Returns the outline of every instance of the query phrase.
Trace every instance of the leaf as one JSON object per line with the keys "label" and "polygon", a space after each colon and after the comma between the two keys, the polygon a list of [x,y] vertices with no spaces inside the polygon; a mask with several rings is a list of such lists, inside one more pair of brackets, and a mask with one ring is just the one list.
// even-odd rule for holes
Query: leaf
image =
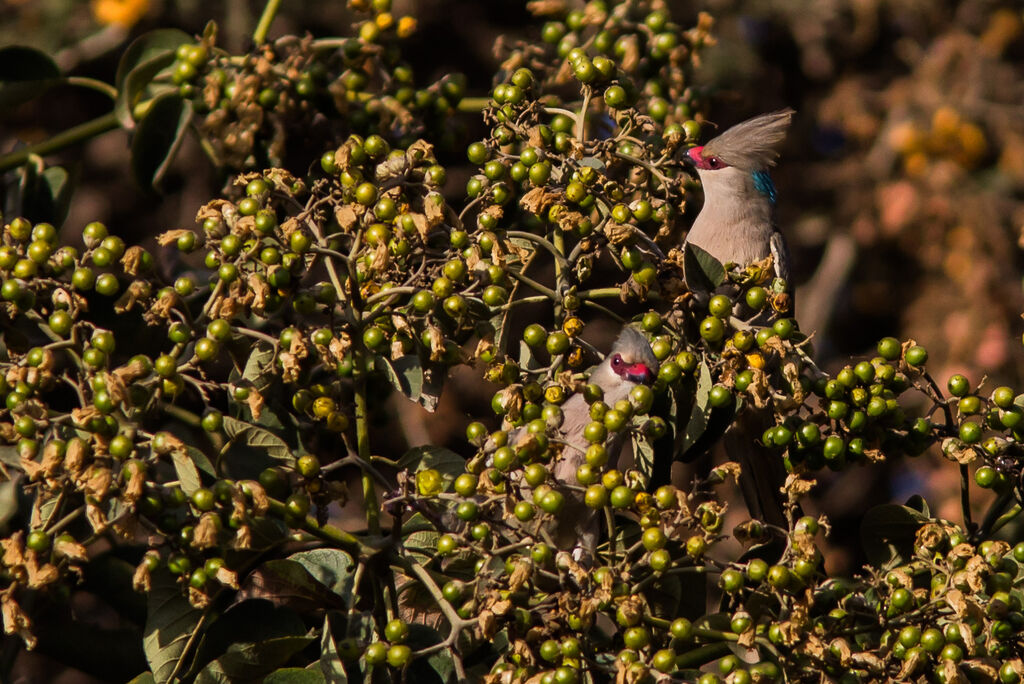
{"label": "leaf", "polygon": [[323,684],[328,681],[321,671],[302,668],[291,667],[293,668],[284,668],[271,673],[263,678],[262,684]]}
{"label": "leaf", "polygon": [[155,680],[153,674],[150,672],[145,672],[135,677],[126,684],[155,684]]}
{"label": "leaf", "polygon": [[422,365],[419,357],[415,355],[407,355],[393,361],[383,357],[378,358],[392,385],[405,396],[414,401],[419,401],[423,388],[424,378]]}
{"label": "leaf", "polygon": [[198,471],[189,454],[178,449],[174,449],[171,453],[173,463],[182,490],[189,496],[202,487],[201,479]]}
{"label": "leaf", "polygon": [[[275,668],[286,662],[296,653],[316,639],[312,636],[290,636],[255,642],[247,642],[232,644],[226,653],[204,667],[194,681],[198,684],[208,684],[219,683],[230,684],[237,681],[260,680]],[[320,673],[315,673],[321,677],[318,681],[324,681]]]}
{"label": "leaf", "polygon": [[257,345],[251,353],[246,363],[241,377],[252,385],[258,392],[266,389],[271,383],[274,376],[273,359],[275,354],[273,347]]}
{"label": "leaf", "polygon": [[192,446],[185,446],[192,461],[198,469],[216,479],[219,475],[212,463],[204,452]]}
{"label": "leaf", "polygon": [[411,448],[397,462],[398,467],[414,472],[427,469],[436,469],[444,478],[446,482],[452,480],[464,472],[466,461],[455,452],[443,447],[427,445]]}
{"label": "leaf", "polygon": [[195,682],[229,682],[258,679],[286,663],[291,656],[316,638],[309,635],[303,622],[293,610],[262,599],[249,599],[233,605],[210,626],[203,644],[201,663],[215,658],[204,667]]}
{"label": "leaf", "polygon": [[20,469],[21,468],[20,459],[17,446],[0,446],[0,463]]}
{"label": "leaf", "polygon": [[[183,594],[174,577],[167,570],[158,570],[151,575],[151,588],[148,595],[147,616],[143,636],[143,648],[155,682],[159,684],[169,681],[185,651],[186,646],[199,624],[201,612],[191,606]],[[177,670],[179,675],[188,670],[187,666]]]}
{"label": "leaf", "polygon": [[346,605],[351,596],[344,597],[336,594],[311,574],[306,568],[296,561],[288,559],[274,559],[264,563],[249,577],[254,587],[258,587],[259,595],[279,601],[286,601],[293,606],[306,605],[311,609],[319,606],[334,607],[341,607]]}
{"label": "leaf", "polygon": [[192,38],[182,31],[175,29],[160,29],[144,34],[130,44],[123,54],[118,65],[115,80],[115,86],[118,92],[115,104],[115,113],[123,128],[130,129],[135,126],[133,111],[141,96],[156,74],[168,67],[174,62],[176,49],[180,44],[192,42]]}
{"label": "leaf", "polygon": [[685,453],[700,437],[705,431],[711,410],[709,397],[712,384],[711,375],[707,364],[701,363],[699,369],[698,383],[693,398],[693,402],[690,416],[682,435],[681,447],[677,453]]}
{"label": "leaf", "polygon": [[725,269],[721,263],[705,250],[691,243],[685,243],[684,252],[684,278],[689,289],[708,292],[725,282]]}
{"label": "leaf", "polygon": [[224,415],[223,429],[232,440],[244,445],[265,451],[271,458],[290,461],[294,459],[289,447],[284,440],[267,430],[249,423]]}
{"label": "leaf", "polygon": [[424,530],[412,532],[406,535],[403,540],[403,549],[420,564],[425,564],[431,561],[436,554],[437,550],[437,542],[440,537],[440,533],[434,530]]}
{"label": "leaf", "polygon": [[[20,214],[33,221],[40,222],[44,221],[60,226],[66,217],[70,203],[73,186],[68,173],[64,168],[57,166],[46,168],[39,173],[35,164],[27,164],[22,169],[22,174],[19,186],[20,194]],[[42,161],[38,159],[38,166],[42,167]]]}
{"label": "leaf", "polygon": [[351,601],[354,582],[354,576],[356,565],[351,556],[342,550],[325,548],[301,552],[291,555],[288,559],[301,565],[315,579],[343,598],[348,605]]}
{"label": "leaf", "polygon": [[632,447],[634,462],[634,466],[643,477],[645,487],[650,481],[654,471],[655,455],[653,446],[649,441],[634,430],[631,435]]}
{"label": "leaf", "polygon": [[8,110],[12,107],[35,98],[62,80],[60,70],[54,61],[44,53],[28,46],[8,46],[0,49],[0,106]]}
{"label": "leaf", "polygon": [[168,170],[182,142],[193,113],[193,104],[174,93],[168,93],[156,98],[137,126],[132,143],[131,157],[133,173],[137,182],[144,188],[156,188]]}
{"label": "leaf", "polygon": [[435,651],[427,660],[429,665],[445,684],[449,684],[456,681],[454,660],[450,650],[444,649],[439,651]]}
{"label": "leaf", "polygon": [[864,514],[860,530],[861,542],[869,561],[873,566],[881,568],[902,563],[913,557],[913,549],[917,530],[929,520],[920,512],[911,507],[895,504],[884,504],[872,508]]}
{"label": "leaf", "polygon": [[341,625],[344,621],[344,617],[332,610],[325,615],[321,638],[321,654],[319,660],[320,671],[327,681],[337,684],[347,684],[348,679],[342,663],[335,636],[336,627],[340,629]]}
{"label": "leaf", "polygon": [[[0,526],[4,526],[18,511],[18,502],[17,497],[19,486],[15,479],[0,482]],[[57,499],[56,495],[51,499],[55,503]]]}

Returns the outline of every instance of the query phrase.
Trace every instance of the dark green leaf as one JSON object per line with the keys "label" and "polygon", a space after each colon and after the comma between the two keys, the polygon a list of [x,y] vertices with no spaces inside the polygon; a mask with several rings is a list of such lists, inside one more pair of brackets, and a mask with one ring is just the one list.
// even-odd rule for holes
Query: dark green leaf
{"label": "dark green leaf", "polygon": [[316,578],[300,563],[289,559],[274,559],[263,564],[250,576],[250,581],[260,588],[261,593],[289,603],[297,607],[304,606],[311,610],[321,607],[345,607],[352,596],[341,596],[335,593]]}
{"label": "dark green leaf", "polygon": [[437,674],[444,684],[449,684],[456,681],[455,668],[452,654],[447,648],[439,651],[435,651],[427,660],[430,666]]}
{"label": "dark green leaf", "polygon": [[291,655],[312,640],[303,622],[293,610],[264,599],[249,599],[233,605],[210,626],[205,637],[199,662],[207,664],[197,681],[234,681],[258,678],[284,664]]}
{"label": "dark green leaf", "polygon": [[152,584],[148,595],[146,623],[144,627],[143,648],[156,684],[168,682],[176,670],[179,676],[186,671],[187,667],[178,668],[178,662],[185,654],[186,647],[199,624],[201,612],[191,606],[174,577],[167,570],[158,570],[151,575]]}
{"label": "dark green leaf", "polygon": [[684,254],[684,277],[688,287],[692,290],[708,292],[722,284],[725,280],[725,269],[720,262],[703,249],[690,243],[686,243]]}
{"label": "dark green leaf", "polygon": [[262,684],[323,684],[328,681],[325,677],[323,673],[318,670],[291,667],[278,670],[269,674],[262,680]]}
{"label": "dark green leaf", "polygon": [[241,378],[247,381],[258,391],[266,389],[270,384],[274,376],[273,360],[275,352],[272,346],[255,345],[246,363]]}
{"label": "dark green leaf", "polygon": [[293,457],[290,449],[284,440],[267,430],[254,425],[225,415],[223,427],[226,434],[237,443],[264,451],[274,459],[291,461]]}
{"label": "dark green leaf", "polygon": [[175,449],[171,453],[173,463],[181,488],[186,494],[190,496],[202,486],[200,475],[188,452]]}
{"label": "dark green leaf", "polygon": [[323,548],[300,552],[290,556],[289,560],[296,562],[302,566],[311,576],[347,601],[352,598],[354,575],[356,566],[351,556],[346,552],[336,549]]}
{"label": "dark green leaf", "polygon": [[132,168],[136,181],[145,188],[151,188],[157,186],[167,171],[182,142],[193,113],[192,102],[170,92],[155,99],[137,126],[132,142]]}
{"label": "dark green leaf", "polygon": [[645,487],[650,481],[654,470],[655,454],[653,446],[648,440],[635,431],[631,433],[632,448],[635,467],[639,473],[643,478],[643,483]]}
{"label": "dark green leaf", "polygon": [[408,398],[414,401],[419,401],[422,393],[424,380],[422,364],[419,357],[415,355],[405,355],[393,361],[383,357],[379,357],[379,362],[384,369],[393,387]]}
{"label": "dark green leaf", "polygon": [[32,99],[38,96],[60,81],[61,73],[54,61],[46,54],[33,48],[24,46],[8,46],[0,49],[0,107],[7,109]]}
{"label": "dark green leaf", "polygon": [[198,684],[230,684],[234,682],[260,679],[287,661],[296,653],[316,639],[312,636],[293,636],[276,638],[255,642],[245,642],[232,644],[225,654],[210,663],[200,672],[195,681]]}
{"label": "dark green leaf", "polygon": [[860,531],[862,544],[870,563],[875,567],[882,568],[903,563],[912,557],[917,530],[929,520],[922,513],[909,507],[895,504],[883,504],[868,510],[863,517]]}
{"label": "dark green leaf", "polygon": [[685,428],[682,432],[679,453],[683,453],[699,439],[706,429],[709,415],[711,410],[709,397],[711,388],[713,384],[709,368],[706,363],[701,363],[699,367],[698,383],[693,399],[691,412]]}
{"label": "dark green leaf", "polygon": [[346,618],[336,611],[330,611],[325,616],[321,637],[321,653],[319,661],[319,667],[322,674],[327,680],[335,684],[347,684],[348,678],[343,666],[337,644],[339,638],[344,638],[342,628]]}
{"label": "dark green leaf", "polygon": [[186,446],[188,454],[192,461],[198,469],[214,478],[218,478],[218,474],[212,463],[203,451],[191,446]]}
{"label": "dark green leaf", "polygon": [[144,34],[131,43],[121,57],[116,73],[115,84],[118,94],[115,104],[115,112],[119,121],[124,128],[131,129],[135,125],[133,110],[155,75],[175,62],[175,49],[183,43],[192,42],[190,35],[176,29],[161,29]]}
{"label": "dark green leaf", "polygon": [[66,170],[60,166],[46,168],[40,173],[38,169],[42,167],[42,161],[37,159],[37,164],[28,164],[23,167],[19,186],[21,206],[18,213],[35,222],[48,222],[60,227],[66,217],[71,198],[73,185]]}

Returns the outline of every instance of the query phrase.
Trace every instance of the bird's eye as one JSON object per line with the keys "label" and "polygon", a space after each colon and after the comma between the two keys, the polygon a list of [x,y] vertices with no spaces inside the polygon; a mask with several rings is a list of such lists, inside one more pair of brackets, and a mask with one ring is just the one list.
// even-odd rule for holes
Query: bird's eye
{"label": "bird's eye", "polygon": [[720,169],[723,165],[721,161],[716,157],[711,157],[707,159],[708,166],[712,169]]}
{"label": "bird's eye", "polygon": [[611,360],[612,367],[617,369],[623,365],[623,361],[620,354],[615,354]]}

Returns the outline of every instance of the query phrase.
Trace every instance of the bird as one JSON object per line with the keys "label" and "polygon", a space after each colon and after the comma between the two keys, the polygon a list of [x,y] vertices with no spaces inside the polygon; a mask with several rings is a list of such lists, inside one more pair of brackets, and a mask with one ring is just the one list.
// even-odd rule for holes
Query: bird
{"label": "bird", "polygon": [[[646,337],[634,327],[624,326],[610,352],[589,376],[589,383],[599,386],[603,392],[603,401],[610,406],[629,396],[631,390],[639,385],[650,385],[657,378],[659,363]],[[554,437],[565,446],[551,469],[555,488],[562,484],[576,485],[576,471],[585,461],[585,453],[590,443],[584,438],[584,430],[591,421],[590,406],[582,393],[575,393],[562,406],[562,421]],[[580,493],[571,490],[565,492],[565,508],[547,528],[552,539],[560,550],[571,550],[576,560],[593,559],[599,534],[599,519],[596,511],[587,508]],[[609,437],[609,462],[614,463],[622,446],[621,441]]]}
{"label": "bird", "polygon": [[704,204],[687,235],[685,241],[704,250],[721,262],[747,265],[772,256],[776,276],[789,283],[791,274],[791,260],[785,240],[776,223],[775,210],[777,194],[769,172],[779,156],[778,147],[785,137],[795,111],[788,108],[758,116],[733,126],[703,145],[690,148],[686,154],[696,167],[704,192]]}
{"label": "bird", "polygon": [[[744,266],[771,257],[775,275],[786,283],[792,305],[790,252],[776,221],[777,193],[769,172],[779,157],[778,147],[784,139],[795,112],[788,108],[751,118],[731,127],[702,146],[691,147],[686,154],[695,166],[704,191],[704,203],[685,239],[686,243],[701,248],[723,264],[732,263]],[[776,525],[786,525],[780,489],[786,475],[783,465],[760,441],[764,429],[773,423],[772,416],[748,406],[735,417],[722,439],[727,456],[740,462],[743,471],[740,487],[751,515]],[[751,319],[754,324],[766,324],[769,313],[765,312]]]}

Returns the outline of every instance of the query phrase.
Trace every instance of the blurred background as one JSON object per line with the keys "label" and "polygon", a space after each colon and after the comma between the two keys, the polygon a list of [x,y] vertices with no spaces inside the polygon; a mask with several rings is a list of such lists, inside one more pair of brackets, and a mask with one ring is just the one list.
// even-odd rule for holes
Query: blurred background
{"label": "blurred background", "polygon": [[[930,369],[940,385],[958,371],[988,391],[1004,383],[1024,390],[1024,348],[1021,343],[1022,251],[1024,244],[1024,13],[1019,2],[915,0],[714,0],[666,3],[674,21],[692,26],[702,10],[714,16],[717,44],[706,51],[697,84],[706,104],[704,138],[752,115],[791,105],[798,113],[774,177],[780,193],[780,221],[795,257],[798,317],[802,329],[813,333],[817,361],[827,372],[874,355],[874,343],[884,335],[915,339],[930,350]],[[150,29],[173,26],[198,34],[210,19],[221,25],[220,44],[243,51],[264,3],[247,0],[94,0],[0,0],[0,45],[29,44],[47,50],[70,73],[112,82],[119,55],[132,38]],[[130,177],[127,134],[116,130],[47,160],[67,166],[77,186],[63,236],[73,239],[89,220],[103,220],[115,233],[153,248],[153,235],[174,227],[192,227],[196,209],[226,183],[191,141],[177,160],[160,196],[139,188]],[[453,70],[467,74],[470,95],[486,95],[501,58],[494,52],[500,36],[537,38],[542,22],[532,19],[524,3],[507,0],[394,0],[394,15],[414,15],[419,29],[404,48],[419,81],[426,84]],[[960,523],[958,470],[935,452],[919,458],[824,477],[807,508],[828,514],[835,526],[829,572],[854,572],[862,561],[856,548],[858,519],[870,505],[925,493],[935,514]],[[401,425],[394,438],[396,449],[428,442],[450,445],[464,454],[463,426],[493,392],[477,369],[462,368],[435,416],[395,399],[381,422]],[[108,112],[110,100],[82,88],[60,87],[38,101],[0,112],[0,155]],[[352,22],[342,1],[284,4],[270,35],[310,33],[316,37],[346,35]],[[464,139],[439,155],[449,170],[448,193],[459,197],[469,171],[464,145],[482,134],[473,115],[466,115]],[[594,325],[593,340],[606,349],[615,330]]]}

